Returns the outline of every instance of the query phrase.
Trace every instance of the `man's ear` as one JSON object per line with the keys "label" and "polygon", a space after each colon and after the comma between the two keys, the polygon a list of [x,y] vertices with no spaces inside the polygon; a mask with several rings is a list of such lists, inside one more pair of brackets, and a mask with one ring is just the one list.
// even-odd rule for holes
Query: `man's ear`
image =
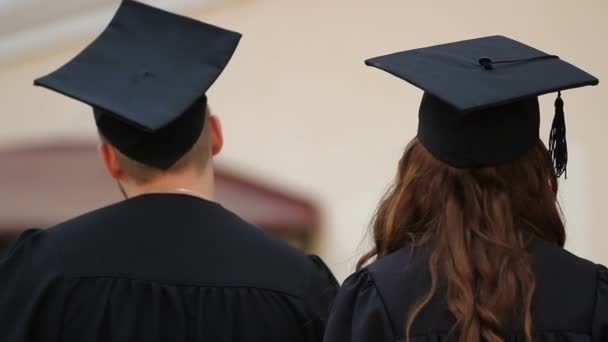
{"label": "man's ear", "polygon": [[124,178],[124,173],[122,169],[118,160],[117,154],[113,147],[107,143],[101,142],[98,147],[98,150],[101,157],[107,170],[111,177],[118,180]]}
{"label": "man's ear", "polygon": [[214,115],[210,115],[207,122],[210,126],[211,132],[211,150],[213,157],[220,153],[223,147],[224,142],[222,129],[220,121],[218,117]]}

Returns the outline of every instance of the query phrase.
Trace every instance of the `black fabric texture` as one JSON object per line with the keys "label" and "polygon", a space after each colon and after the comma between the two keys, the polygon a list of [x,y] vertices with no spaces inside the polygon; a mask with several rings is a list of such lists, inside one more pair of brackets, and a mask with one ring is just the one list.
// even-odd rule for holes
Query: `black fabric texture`
{"label": "black fabric texture", "polygon": [[538,99],[532,98],[502,106],[464,114],[458,111],[448,104],[425,92],[420,107],[419,116],[418,137],[421,143],[438,159],[452,166],[462,168],[471,168],[497,165],[516,159],[536,144],[539,139],[540,115]]}

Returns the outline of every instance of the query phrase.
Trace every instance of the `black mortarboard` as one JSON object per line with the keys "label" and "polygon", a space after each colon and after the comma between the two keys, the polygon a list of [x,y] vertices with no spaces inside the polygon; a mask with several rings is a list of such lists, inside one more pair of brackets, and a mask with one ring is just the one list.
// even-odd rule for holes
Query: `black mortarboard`
{"label": "black mortarboard", "polygon": [[[519,42],[502,36],[492,36],[396,53],[367,60],[366,64],[386,71],[425,91],[420,107],[418,137],[422,144],[438,159],[458,168],[492,166],[517,159],[538,141],[540,124],[538,96],[545,94],[599,83],[598,79],[553,55],[549,55]],[[567,161],[567,149],[565,137],[565,125],[562,99],[558,96],[549,147],[558,175],[564,172]]]}
{"label": "black mortarboard", "polygon": [[48,88],[88,104],[94,108],[96,123],[102,135],[120,151],[129,157],[142,163],[166,170],[190,150],[202,132],[206,102],[205,93],[219,76],[231,58],[241,38],[240,34],[168,12],[130,0],[124,0],[106,30],[91,44],[70,62],[51,74],[36,80],[35,84]]}

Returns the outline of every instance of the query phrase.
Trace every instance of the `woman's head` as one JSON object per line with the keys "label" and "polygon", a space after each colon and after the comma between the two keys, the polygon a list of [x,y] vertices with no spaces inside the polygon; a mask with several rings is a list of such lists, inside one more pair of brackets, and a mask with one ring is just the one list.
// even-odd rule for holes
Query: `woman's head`
{"label": "woman's head", "polygon": [[556,197],[558,183],[547,149],[540,141],[517,160],[496,166],[470,169],[454,168],[434,158],[416,138],[408,146],[400,162],[396,180],[379,206],[373,224],[374,249],[360,260],[359,268],[375,257],[381,258],[405,246],[428,246],[432,252],[429,262],[433,287],[419,305],[411,310],[407,326],[408,332],[419,310],[428,303],[437,290],[440,282],[445,284],[448,305],[457,322],[454,328],[462,341],[501,341],[501,328],[517,317],[524,317],[522,324],[527,336],[531,339],[531,318],[530,309],[534,287],[534,278],[526,250],[529,241],[538,238],[563,246],[566,237]]}

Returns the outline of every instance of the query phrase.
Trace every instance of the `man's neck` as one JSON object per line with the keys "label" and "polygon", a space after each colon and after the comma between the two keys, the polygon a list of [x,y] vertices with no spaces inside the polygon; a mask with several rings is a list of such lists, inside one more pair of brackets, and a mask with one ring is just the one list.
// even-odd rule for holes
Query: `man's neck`
{"label": "man's neck", "polygon": [[199,197],[209,200],[214,200],[214,180],[212,172],[207,172],[201,175],[170,175],[162,176],[145,184],[137,184],[126,182],[120,183],[128,198],[134,197],[145,194],[154,193],[176,193]]}

